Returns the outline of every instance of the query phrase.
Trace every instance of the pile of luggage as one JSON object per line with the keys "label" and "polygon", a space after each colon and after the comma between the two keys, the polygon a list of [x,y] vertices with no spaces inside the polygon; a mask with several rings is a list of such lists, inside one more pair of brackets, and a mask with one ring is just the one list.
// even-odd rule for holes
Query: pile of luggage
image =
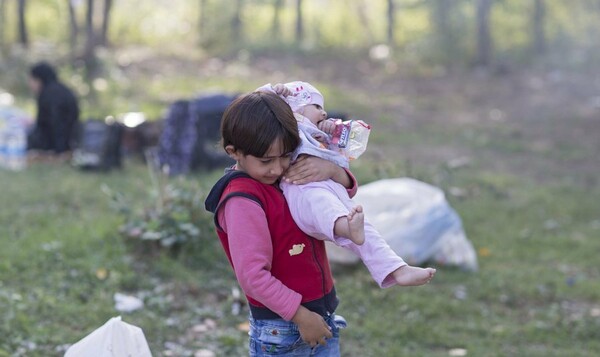
{"label": "pile of luggage", "polygon": [[83,122],[79,131],[77,147],[73,152],[72,163],[77,167],[87,170],[108,170],[121,167],[123,155],[138,155],[144,158],[144,151],[153,150],[157,153],[157,165],[171,175],[186,174],[195,170],[225,167],[233,163],[218,145],[220,136],[219,131],[221,118],[228,105],[234,100],[236,96],[223,94],[202,95],[190,100],[178,100],[170,105],[164,120],[151,122],[143,119],[128,121],[128,116],[138,118],[142,113],[129,113],[115,119],[110,117],[105,120],[88,120]]}

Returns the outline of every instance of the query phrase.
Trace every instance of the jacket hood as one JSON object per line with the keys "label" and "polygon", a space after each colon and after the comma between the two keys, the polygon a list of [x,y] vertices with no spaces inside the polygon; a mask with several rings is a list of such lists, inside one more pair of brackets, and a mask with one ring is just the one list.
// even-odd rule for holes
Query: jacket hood
{"label": "jacket hood", "polygon": [[32,67],[30,73],[32,77],[38,79],[42,82],[43,86],[47,85],[58,80],[56,72],[51,65],[45,62],[40,62]]}
{"label": "jacket hood", "polygon": [[227,186],[229,182],[238,177],[243,177],[250,178],[250,176],[244,172],[232,169],[227,169],[225,176],[221,177],[213,187],[207,197],[205,201],[205,209],[210,212],[215,213],[219,204],[223,192]]}

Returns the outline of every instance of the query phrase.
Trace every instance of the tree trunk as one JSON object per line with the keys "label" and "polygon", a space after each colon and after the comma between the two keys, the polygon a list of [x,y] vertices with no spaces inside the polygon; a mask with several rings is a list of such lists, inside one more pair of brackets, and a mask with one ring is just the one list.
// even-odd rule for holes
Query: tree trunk
{"label": "tree trunk", "polygon": [[242,18],[243,4],[243,0],[237,0],[236,5],[235,12],[232,21],[232,33],[234,41],[235,42],[242,42]]}
{"label": "tree trunk", "polygon": [[105,0],[104,3],[102,23],[100,43],[101,46],[108,47],[109,45],[108,34],[108,30],[110,22],[110,17],[112,6],[113,1],[111,0]]}
{"label": "tree trunk", "polygon": [[19,43],[25,47],[28,47],[29,42],[26,21],[25,17],[26,5],[26,0],[18,0],[18,27],[19,39]]}
{"label": "tree trunk", "polygon": [[0,0],[0,49],[3,53],[6,47],[5,40],[5,0]]}
{"label": "tree trunk", "polygon": [[296,42],[297,44],[301,44],[303,42],[304,36],[303,16],[302,9],[302,0],[296,0],[296,30],[295,34]]}
{"label": "tree trunk", "polygon": [[394,0],[387,0],[387,42],[390,46],[394,43],[394,38],[395,18],[395,7]]}
{"label": "tree trunk", "polygon": [[207,6],[206,5],[206,0],[200,0],[199,3],[199,7],[198,28],[199,34],[198,38],[200,39],[200,43],[204,42],[203,41],[206,37],[205,30],[206,32],[206,20],[207,22],[206,10]]}
{"label": "tree trunk", "polygon": [[72,62],[76,58],[77,46],[79,30],[79,27],[74,6],[73,4],[73,0],[67,0],[69,13],[69,40]]}
{"label": "tree trunk", "polygon": [[443,60],[447,62],[452,62],[455,58],[459,45],[456,36],[456,31],[453,25],[452,18],[454,10],[454,0],[436,0],[432,4],[432,19],[435,30],[435,34],[436,48],[439,50]]}
{"label": "tree trunk", "polygon": [[534,4],[533,25],[533,48],[535,55],[541,55],[545,53],[546,47],[546,43],[544,27],[545,17],[545,5],[544,0],[535,0]]}
{"label": "tree trunk", "polygon": [[361,25],[362,25],[364,32],[370,45],[375,42],[375,37],[369,23],[367,16],[367,7],[365,2],[362,0],[358,1],[356,6],[357,16]]}
{"label": "tree trunk", "polygon": [[95,50],[97,45],[97,41],[94,29],[94,25],[93,21],[94,17],[94,0],[87,0],[86,19],[86,41],[83,59],[85,64],[87,78],[90,79],[95,76],[96,69],[96,65]]}
{"label": "tree trunk", "polygon": [[438,34],[443,41],[446,41],[453,36],[451,36],[451,29],[449,17],[451,12],[451,5],[448,0],[436,0],[435,16],[435,20],[437,27]]}
{"label": "tree trunk", "polygon": [[491,60],[492,42],[489,26],[489,22],[490,12],[493,0],[477,0],[476,8],[477,18],[477,53],[476,64],[485,67],[489,66]]}
{"label": "tree trunk", "polygon": [[282,8],[283,2],[283,0],[274,0],[274,13],[272,26],[272,30],[273,38],[279,40],[281,39],[281,24],[280,13]]}

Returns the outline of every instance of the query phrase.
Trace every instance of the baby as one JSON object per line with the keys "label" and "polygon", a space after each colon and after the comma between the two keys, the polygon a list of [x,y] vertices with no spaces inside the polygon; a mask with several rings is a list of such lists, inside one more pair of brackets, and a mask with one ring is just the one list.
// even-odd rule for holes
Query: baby
{"label": "baby", "polygon": [[[285,196],[294,220],[302,231],[316,239],[327,240],[353,251],[359,255],[373,277],[382,288],[397,284],[404,286],[422,285],[430,281],[435,273],[435,269],[409,266],[391,249],[376,230],[365,220],[362,206],[355,204],[350,198],[346,189],[340,184],[330,180],[300,185],[282,179],[280,186]],[[328,119],[324,106],[324,99],[321,93],[313,86],[305,82],[296,81],[284,84],[266,85],[257,89],[261,91],[271,91],[281,96],[290,106],[297,120],[301,143],[292,156],[292,162],[302,155],[309,155],[324,158],[344,168],[349,168],[349,159],[340,153],[334,146],[331,139],[336,127],[336,120]]]}

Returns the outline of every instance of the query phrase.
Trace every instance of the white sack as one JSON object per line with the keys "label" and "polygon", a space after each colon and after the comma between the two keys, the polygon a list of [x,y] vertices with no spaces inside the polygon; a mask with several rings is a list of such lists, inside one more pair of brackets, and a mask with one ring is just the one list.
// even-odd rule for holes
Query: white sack
{"label": "white sack", "polygon": [[151,353],[144,335],[142,329],[133,325],[121,321],[121,316],[111,318],[111,319],[102,326],[91,333],[70,347],[65,353],[65,357],[151,357]]}
{"label": "white sack", "polygon": [[[444,265],[453,265],[471,271],[476,271],[478,267],[475,251],[470,241],[466,238],[460,218],[447,202],[443,191],[436,187],[410,178],[396,178],[377,181],[360,187],[354,201],[363,206],[366,218],[380,233],[393,250],[407,262],[412,265],[419,265],[429,261]],[[328,244],[327,247],[330,260],[335,263],[350,264],[356,263],[360,260],[350,251]]]}

